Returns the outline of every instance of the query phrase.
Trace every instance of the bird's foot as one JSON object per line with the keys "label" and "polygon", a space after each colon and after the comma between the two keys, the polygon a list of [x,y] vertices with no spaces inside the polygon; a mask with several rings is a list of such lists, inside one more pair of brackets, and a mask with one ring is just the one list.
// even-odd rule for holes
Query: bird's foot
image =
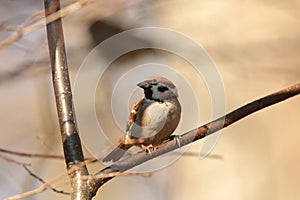
{"label": "bird's foot", "polygon": [[178,147],[181,148],[182,146],[181,142],[180,141],[181,135],[171,135],[168,140],[169,141],[174,139]]}
{"label": "bird's foot", "polygon": [[181,136],[179,135],[175,135],[174,138],[176,142],[176,143],[180,149],[182,146],[182,145],[180,141]]}
{"label": "bird's foot", "polygon": [[152,158],[152,152],[156,150],[156,147],[151,144],[146,146],[142,144],[141,147],[145,152],[147,152]]}

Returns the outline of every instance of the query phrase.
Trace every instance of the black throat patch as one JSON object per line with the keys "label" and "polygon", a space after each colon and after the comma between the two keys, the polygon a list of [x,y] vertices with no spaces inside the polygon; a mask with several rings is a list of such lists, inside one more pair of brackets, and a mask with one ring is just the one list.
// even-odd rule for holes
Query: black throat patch
{"label": "black throat patch", "polygon": [[154,98],[152,96],[153,94],[152,87],[148,87],[150,88],[145,88],[144,90],[145,98],[151,100],[158,102],[163,103],[163,100]]}

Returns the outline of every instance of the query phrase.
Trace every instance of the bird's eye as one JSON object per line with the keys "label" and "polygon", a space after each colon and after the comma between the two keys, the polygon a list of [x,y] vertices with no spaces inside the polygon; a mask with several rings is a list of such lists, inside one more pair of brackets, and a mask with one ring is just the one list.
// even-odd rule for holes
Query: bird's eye
{"label": "bird's eye", "polygon": [[168,88],[164,86],[159,86],[158,89],[159,92],[163,92],[167,90],[168,90]]}

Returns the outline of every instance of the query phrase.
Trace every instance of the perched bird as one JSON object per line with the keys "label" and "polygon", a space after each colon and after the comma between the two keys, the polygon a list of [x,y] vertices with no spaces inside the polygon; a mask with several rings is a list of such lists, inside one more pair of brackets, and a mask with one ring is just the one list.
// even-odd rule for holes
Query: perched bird
{"label": "perched bird", "polygon": [[178,100],[178,94],[177,89],[171,81],[163,77],[156,76],[154,77],[150,77],[136,85],[144,90],[144,97],[135,103],[130,113],[127,124],[125,137],[118,146],[101,161],[105,162],[112,161],[114,162],[120,159],[128,149],[135,145],[141,146],[144,149],[150,149],[168,139],[177,127],[179,123],[181,115],[181,106]]}

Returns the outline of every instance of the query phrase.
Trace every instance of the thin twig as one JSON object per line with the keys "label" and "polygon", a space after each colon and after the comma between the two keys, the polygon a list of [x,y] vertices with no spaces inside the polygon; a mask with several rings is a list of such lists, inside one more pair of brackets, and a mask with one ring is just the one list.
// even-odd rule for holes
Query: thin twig
{"label": "thin twig", "polygon": [[[39,187],[35,189],[19,194],[6,198],[6,200],[13,200],[26,198],[37,194],[52,188],[57,188],[63,186],[67,184],[71,184],[69,183],[76,180],[75,179],[59,182],[57,181],[63,178],[77,170],[76,166],[79,167],[86,165],[86,163],[93,163],[95,159],[85,162],[82,162],[72,168],[68,169],[67,171],[60,174],[51,179],[43,184]],[[58,183],[55,183],[56,182]]]}
{"label": "thin twig", "polygon": [[0,147],[0,152],[9,154],[18,156],[29,157],[40,158],[57,159],[64,159],[64,156],[58,155],[41,154],[31,153],[27,153],[14,151],[1,148]]}
{"label": "thin twig", "polygon": [[70,195],[70,193],[62,191],[63,190],[58,190],[54,188],[45,181],[40,177],[32,172],[27,166],[29,166],[32,164],[24,163],[20,162],[10,158],[2,155],[0,153],[0,158],[1,158],[9,162],[11,162],[18,165],[22,166],[26,171],[29,175],[33,177],[44,184],[48,185],[49,189],[50,189],[55,192],[58,193],[63,194]]}
{"label": "thin twig", "polygon": [[47,189],[47,185],[45,184],[43,184],[43,185],[36,189],[20,194],[9,197],[4,200],[13,200],[22,199],[27,197],[32,196],[36,194],[40,193],[46,190]]}
{"label": "thin twig", "polygon": [[[0,158],[1,158],[9,162],[22,166],[30,176],[31,176],[43,183],[43,185],[47,186],[48,187],[44,189],[48,189],[47,188],[57,193],[68,195],[70,195],[70,193],[59,190],[53,187],[49,184],[49,182],[44,181],[42,178],[32,172],[27,166],[29,166],[32,164],[24,163],[20,162],[13,159],[5,156],[1,154],[0,153]],[[25,193],[31,196],[34,193]],[[34,190],[36,192],[40,190]],[[42,188],[44,188],[43,186]],[[36,194],[35,192],[34,194]],[[65,174],[66,176],[66,173]]]}
{"label": "thin twig", "polygon": [[[233,111],[228,114],[217,119],[204,125],[194,129],[180,136],[179,138],[168,141],[164,146],[160,148],[155,151],[150,155],[145,152],[138,153],[127,158],[119,161],[103,169],[96,174],[96,176],[104,174],[108,174],[118,172],[122,172],[132,168],[148,161],[159,156],[201,139],[222,129],[257,111],[277,103],[283,101],[296,95],[300,94],[300,83],[299,83],[292,86],[277,92],[254,101],[239,108]],[[114,177],[110,177],[108,178],[94,178],[89,181],[91,195],[95,196],[98,189],[104,184],[108,181]],[[181,146],[177,145],[179,140],[180,145]]]}
{"label": "thin twig", "polygon": [[[15,34],[5,39],[0,42],[0,49],[1,49],[15,42],[20,39],[25,35],[36,30],[45,26],[45,20],[43,16],[43,18],[38,20],[31,24],[29,23],[33,21],[38,17],[41,12],[41,11],[32,16],[27,20],[25,22],[23,26],[15,27],[7,27],[7,29],[16,31],[15,32]],[[67,15],[80,9],[90,2],[94,2],[91,0],[79,0],[69,5],[57,12],[52,13],[52,14],[47,16],[46,19],[46,24],[48,24]]]}
{"label": "thin twig", "polygon": [[[60,159],[65,159],[64,156],[60,155],[43,154],[35,153],[27,153],[15,151],[5,149],[1,148],[0,147],[0,152],[17,156],[25,157],[38,158],[53,159],[57,159],[62,160]],[[87,157],[86,156],[85,161],[91,162],[96,162],[96,161],[101,159],[97,158]]]}
{"label": "thin twig", "polygon": [[[40,193],[49,189],[50,189],[49,184],[50,186],[50,182],[48,182],[44,184],[37,188],[33,190],[32,190],[19,194],[9,197],[8,197],[4,200],[12,200],[23,199]],[[71,182],[69,181],[63,181],[65,182],[60,182],[56,184],[54,184],[52,185],[53,189],[55,187],[60,187],[65,185]]]}
{"label": "thin twig", "polygon": [[[46,182],[38,188],[37,188],[33,190],[29,191],[19,194],[6,198],[5,200],[14,200],[26,198],[37,194],[55,187],[60,187],[70,183],[70,181],[73,182],[77,181],[76,178],[66,181],[59,182],[54,184],[53,183],[65,176],[67,173],[62,173],[51,180],[47,182]],[[135,176],[137,175],[145,177],[151,177],[151,173],[145,173],[125,172],[111,172],[113,173],[95,175],[95,176],[90,175],[82,176],[79,178],[83,181],[86,181],[96,177],[97,178],[103,178],[101,179],[108,178],[118,176]],[[80,163],[80,165],[84,165],[86,163],[82,162],[84,163]],[[69,170],[68,173],[71,173],[72,170]],[[50,186],[51,183],[51,188]]]}
{"label": "thin twig", "polygon": [[12,163],[22,166],[29,166],[32,164],[20,162],[8,157],[1,154],[0,153],[0,158]]}
{"label": "thin twig", "polygon": [[55,188],[54,188],[45,181],[40,177],[32,172],[29,168],[24,165],[23,166],[24,168],[28,173],[30,175],[42,183],[48,185],[49,189],[50,189],[55,192],[58,193],[67,195],[71,195],[70,194],[69,192],[65,192],[61,190],[59,190]]}

